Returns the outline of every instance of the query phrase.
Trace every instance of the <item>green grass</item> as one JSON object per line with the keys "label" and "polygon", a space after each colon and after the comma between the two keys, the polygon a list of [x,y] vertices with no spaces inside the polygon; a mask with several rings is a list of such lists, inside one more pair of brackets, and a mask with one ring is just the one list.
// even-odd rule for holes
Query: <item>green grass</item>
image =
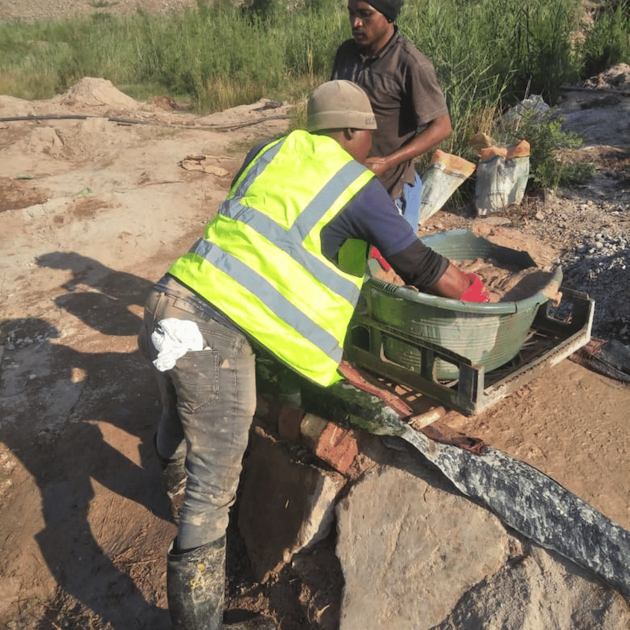
{"label": "green grass", "polygon": [[[84,76],[104,77],[133,97],[145,99],[154,94],[164,94],[190,104],[198,113],[208,113],[267,97],[298,103],[295,125],[303,121],[303,101],[310,90],[329,77],[336,47],[351,35],[344,0],[251,0],[237,7],[231,0],[198,0],[198,7],[170,14],[151,15],[141,11],[123,17],[107,11],[115,2],[96,0],[90,5],[105,11],[62,21],[0,22],[0,93],[28,99],[44,99],[65,91]],[[546,101],[553,104],[559,85],[595,74],[613,64],[630,61],[628,3],[602,3],[596,22],[578,39],[575,35],[581,13],[579,0],[460,0],[407,0],[398,22],[401,32],[433,61],[449,104],[454,132],[442,148],[468,158],[473,156],[467,138],[480,131],[492,134],[493,123],[503,110],[531,94],[542,94]]]}
{"label": "green grass", "polygon": [[600,9],[592,26],[588,28],[586,35],[580,47],[581,72],[586,77],[596,74],[601,70],[616,64],[621,61],[628,62],[628,46],[630,27],[630,0],[625,0],[615,3],[606,2]]}

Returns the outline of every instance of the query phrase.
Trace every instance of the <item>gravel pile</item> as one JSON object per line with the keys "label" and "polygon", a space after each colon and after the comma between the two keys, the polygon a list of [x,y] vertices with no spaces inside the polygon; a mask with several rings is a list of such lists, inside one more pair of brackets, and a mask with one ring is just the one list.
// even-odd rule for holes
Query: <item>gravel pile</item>
{"label": "gravel pile", "polygon": [[[569,189],[559,189],[555,195],[548,195],[546,200],[529,197],[519,208],[479,219],[474,216],[474,209],[467,208],[452,212],[437,213],[433,225],[427,225],[427,231],[474,228],[475,224],[490,224],[504,226],[519,242],[500,241],[499,244],[528,251],[536,260],[537,249],[555,253],[548,259],[552,266],[560,265],[563,272],[563,286],[588,294],[595,302],[592,336],[607,340],[614,339],[630,345],[630,167],[624,161],[630,161],[629,157],[619,160],[616,176],[612,178],[609,170],[600,169],[586,185]],[[608,152],[608,148],[583,150],[590,160],[597,164],[600,154]],[[561,309],[554,316],[565,316]]]}
{"label": "gravel pile", "polygon": [[593,335],[606,339],[616,338],[626,344],[630,342],[630,240],[624,232],[613,237],[602,231],[593,235],[585,234],[583,243],[576,248],[574,254],[564,257],[561,261],[566,285],[572,288],[587,293],[596,303],[593,326]]}

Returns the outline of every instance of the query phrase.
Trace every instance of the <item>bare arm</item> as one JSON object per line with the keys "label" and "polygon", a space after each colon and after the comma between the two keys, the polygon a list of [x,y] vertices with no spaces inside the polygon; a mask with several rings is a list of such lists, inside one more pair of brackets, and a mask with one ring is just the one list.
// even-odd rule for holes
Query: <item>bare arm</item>
{"label": "bare arm", "polygon": [[450,135],[451,131],[451,122],[449,113],[435,119],[419,134],[410,142],[395,152],[387,156],[379,157],[372,157],[368,158],[365,164],[369,168],[378,176],[402,163],[416,158],[426,153],[436,146]]}
{"label": "bare arm", "polygon": [[449,137],[451,130],[451,122],[449,114],[445,114],[430,122],[428,126],[410,142],[395,152],[387,156],[379,157],[371,157],[366,160],[365,165],[373,171],[378,176],[404,162],[408,161],[425,154],[444,140]]}

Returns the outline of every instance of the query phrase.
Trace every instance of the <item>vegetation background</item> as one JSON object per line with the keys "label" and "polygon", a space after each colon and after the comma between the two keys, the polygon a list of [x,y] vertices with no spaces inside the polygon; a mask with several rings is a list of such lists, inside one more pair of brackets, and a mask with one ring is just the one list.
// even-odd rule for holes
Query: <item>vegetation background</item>
{"label": "vegetation background", "polygon": [[[102,12],[63,20],[11,21],[0,22],[0,93],[27,99],[45,99],[66,90],[84,76],[108,78],[117,88],[138,99],[163,93],[203,115],[266,97],[296,104],[294,126],[303,123],[305,98],[312,89],[329,77],[336,47],[351,35],[344,0],[198,0],[197,7],[154,15],[141,10],[131,15],[117,15],[115,1],[95,0],[90,4]],[[531,182],[538,187],[555,187],[588,174],[584,164],[568,164],[557,158],[558,150],[580,146],[580,138],[563,132],[553,110],[545,115],[528,115],[507,127],[497,128],[496,122],[504,111],[535,93],[552,105],[562,84],[574,84],[618,63],[630,61],[630,0],[590,2],[571,0],[407,0],[398,21],[400,31],[432,60],[449,104],[454,129],[451,138],[440,148],[472,160],[475,152],[469,141],[472,134],[485,133],[504,143],[526,137],[532,146]]]}

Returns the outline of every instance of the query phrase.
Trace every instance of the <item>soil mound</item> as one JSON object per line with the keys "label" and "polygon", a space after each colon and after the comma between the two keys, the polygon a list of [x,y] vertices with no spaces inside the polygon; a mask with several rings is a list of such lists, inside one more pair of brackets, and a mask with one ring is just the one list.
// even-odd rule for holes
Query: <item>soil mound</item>
{"label": "soil mound", "polygon": [[588,79],[584,82],[584,87],[588,87],[598,89],[611,89],[621,91],[628,91],[630,94],[630,65],[622,63],[611,67],[611,68],[595,76]]}
{"label": "soil mound", "polygon": [[50,100],[73,109],[107,106],[109,108],[135,111],[140,105],[132,98],[115,88],[112,83],[108,80],[100,78],[86,77],[72,87],[65,93]]}

